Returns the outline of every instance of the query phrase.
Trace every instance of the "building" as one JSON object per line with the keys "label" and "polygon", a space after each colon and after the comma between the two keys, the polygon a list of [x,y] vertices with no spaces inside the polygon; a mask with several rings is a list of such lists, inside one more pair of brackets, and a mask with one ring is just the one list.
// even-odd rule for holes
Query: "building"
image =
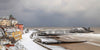
{"label": "building", "polygon": [[18,22],[14,17],[13,17],[7,16],[5,17],[1,17],[0,20],[0,25],[3,26],[14,26],[19,23]]}
{"label": "building", "polygon": [[11,21],[6,19],[2,19],[4,20],[0,20],[0,25],[3,26],[11,26]]}

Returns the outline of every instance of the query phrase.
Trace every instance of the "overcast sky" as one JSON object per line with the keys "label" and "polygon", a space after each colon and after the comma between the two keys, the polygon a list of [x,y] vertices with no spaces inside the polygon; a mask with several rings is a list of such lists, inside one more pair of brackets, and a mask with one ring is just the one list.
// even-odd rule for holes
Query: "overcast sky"
{"label": "overcast sky", "polygon": [[47,26],[45,27],[50,26],[48,27],[52,26],[50,27],[61,26],[68,26],[66,27],[71,26],[100,26],[100,0],[0,0],[0,17],[5,16],[9,16],[7,15],[13,14],[13,16],[15,16],[19,22],[19,23],[23,23],[26,26]]}

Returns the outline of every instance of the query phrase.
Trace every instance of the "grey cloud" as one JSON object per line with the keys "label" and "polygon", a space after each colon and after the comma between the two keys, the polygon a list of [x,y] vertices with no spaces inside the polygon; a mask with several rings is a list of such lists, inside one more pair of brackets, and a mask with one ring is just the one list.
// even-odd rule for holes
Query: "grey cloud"
{"label": "grey cloud", "polygon": [[10,14],[12,14],[18,19],[20,23],[22,23],[26,26],[98,26],[100,25],[99,20],[100,22],[100,1],[98,0],[0,0],[0,16],[6,16]]}

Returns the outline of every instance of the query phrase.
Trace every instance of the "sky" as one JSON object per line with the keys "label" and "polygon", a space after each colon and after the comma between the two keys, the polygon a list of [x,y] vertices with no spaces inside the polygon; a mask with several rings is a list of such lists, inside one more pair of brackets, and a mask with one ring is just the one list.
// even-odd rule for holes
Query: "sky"
{"label": "sky", "polygon": [[5,16],[9,16],[11,14],[16,18],[17,18],[18,21],[26,26],[41,27],[67,27],[72,26],[70,27],[75,26],[100,26],[100,21],[99,23],[100,19],[100,0],[0,0],[0,17]]}

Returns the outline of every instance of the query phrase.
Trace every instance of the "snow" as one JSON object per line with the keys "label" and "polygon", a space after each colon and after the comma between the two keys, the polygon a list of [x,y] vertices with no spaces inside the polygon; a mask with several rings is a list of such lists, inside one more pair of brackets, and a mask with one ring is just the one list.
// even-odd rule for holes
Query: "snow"
{"label": "snow", "polygon": [[57,40],[48,38],[41,38],[41,41],[44,42],[59,42]]}
{"label": "snow", "polygon": [[[21,45],[27,50],[47,50],[47,49],[32,41],[34,40],[30,38],[30,35],[34,32],[36,31],[31,30],[27,33],[25,33],[22,35],[22,39],[19,41],[17,42],[21,44],[19,45]],[[95,34],[91,33],[87,34],[89,33],[84,34],[83,32],[83,34],[77,33],[78,34],[73,34],[69,35],[71,38],[80,37],[88,39],[92,40],[90,39],[95,40],[100,40],[100,34]],[[63,48],[64,47],[56,46],[48,45],[42,44],[45,46],[53,50],[67,50]],[[56,40],[54,39],[42,38],[40,39],[44,42],[56,42]],[[98,44],[90,43],[89,44],[97,45]]]}
{"label": "snow", "polygon": [[[10,47],[9,50],[48,50],[46,49],[49,48],[53,50],[66,50],[66,49],[60,46],[56,46],[43,44],[41,43],[43,46],[41,46],[41,45],[33,41],[35,39],[31,39],[30,37],[33,32],[36,32],[32,30],[31,30],[27,33],[24,32],[23,36],[22,34],[22,39],[17,42],[16,43],[14,47]],[[55,42],[57,41],[54,39],[42,39],[42,41]],[[47,47],[47,48],[42,47],[44,46]],[[25,30],[24,29],[24,31],[25,31]]]}
{"label": "snow", "polygon": [[83,28],[79,27],[79,28],[76,29],[80,30],[85,30]]}
{"label": "snow", "polygon": [[93,45],[100,47],[100,44],[99,44],[92,42],[85,42],[85,43]]}
{"label": "snow", "polygon": [[75,36],[85,37],[96,38],[100,38],[100,34],[94,34],[90,33],[92,34],[78,34]]}
{"label": "snow", "polygon": [[[30,35],[35,31],[31,30],[33,31],[28,31],[30,32],[23,35],[22,36],[23,39],[18,43],[21,43],[26,49],[27,50],[47,50],[47,49],[41,46],[34,42],[33,43],[33,39],[30,39]],[[65,48],[58,46],[47,45],[40,43],[43,45],[53,50],[67,50]],[[54,39],[44,39],[42,38],[43,41],[48,41],[52,42],[52,41],[56,42],[56,40]]]}
{"label": "snow", "polygon": [[100,41],[100,34],[88,33],[84,33],[80,34],[82,33],[76,33],[78,34],[74,34],[68,35],[68,36],[73,39],[75,38],[78,39],[76,38],[80,39],[81,37],[81,41],[83,38],[83,40],[90,41]]}
{"label": "snow", "polygon": [[53,50],[68,50],[70,49],[66,49],[62,47],[58,46],[56,46],[46,45],[46,47],[51,48]]}
{"label": "snow", "polygon": [[33,31],[29,31],[29,33],[22,35],[23,40],[22,38],[20,41],[20,42],[26,49],[27,50],[48,50],[39,45],[32,41],[34,40],[30,39],[30,35],[31,35]]}

